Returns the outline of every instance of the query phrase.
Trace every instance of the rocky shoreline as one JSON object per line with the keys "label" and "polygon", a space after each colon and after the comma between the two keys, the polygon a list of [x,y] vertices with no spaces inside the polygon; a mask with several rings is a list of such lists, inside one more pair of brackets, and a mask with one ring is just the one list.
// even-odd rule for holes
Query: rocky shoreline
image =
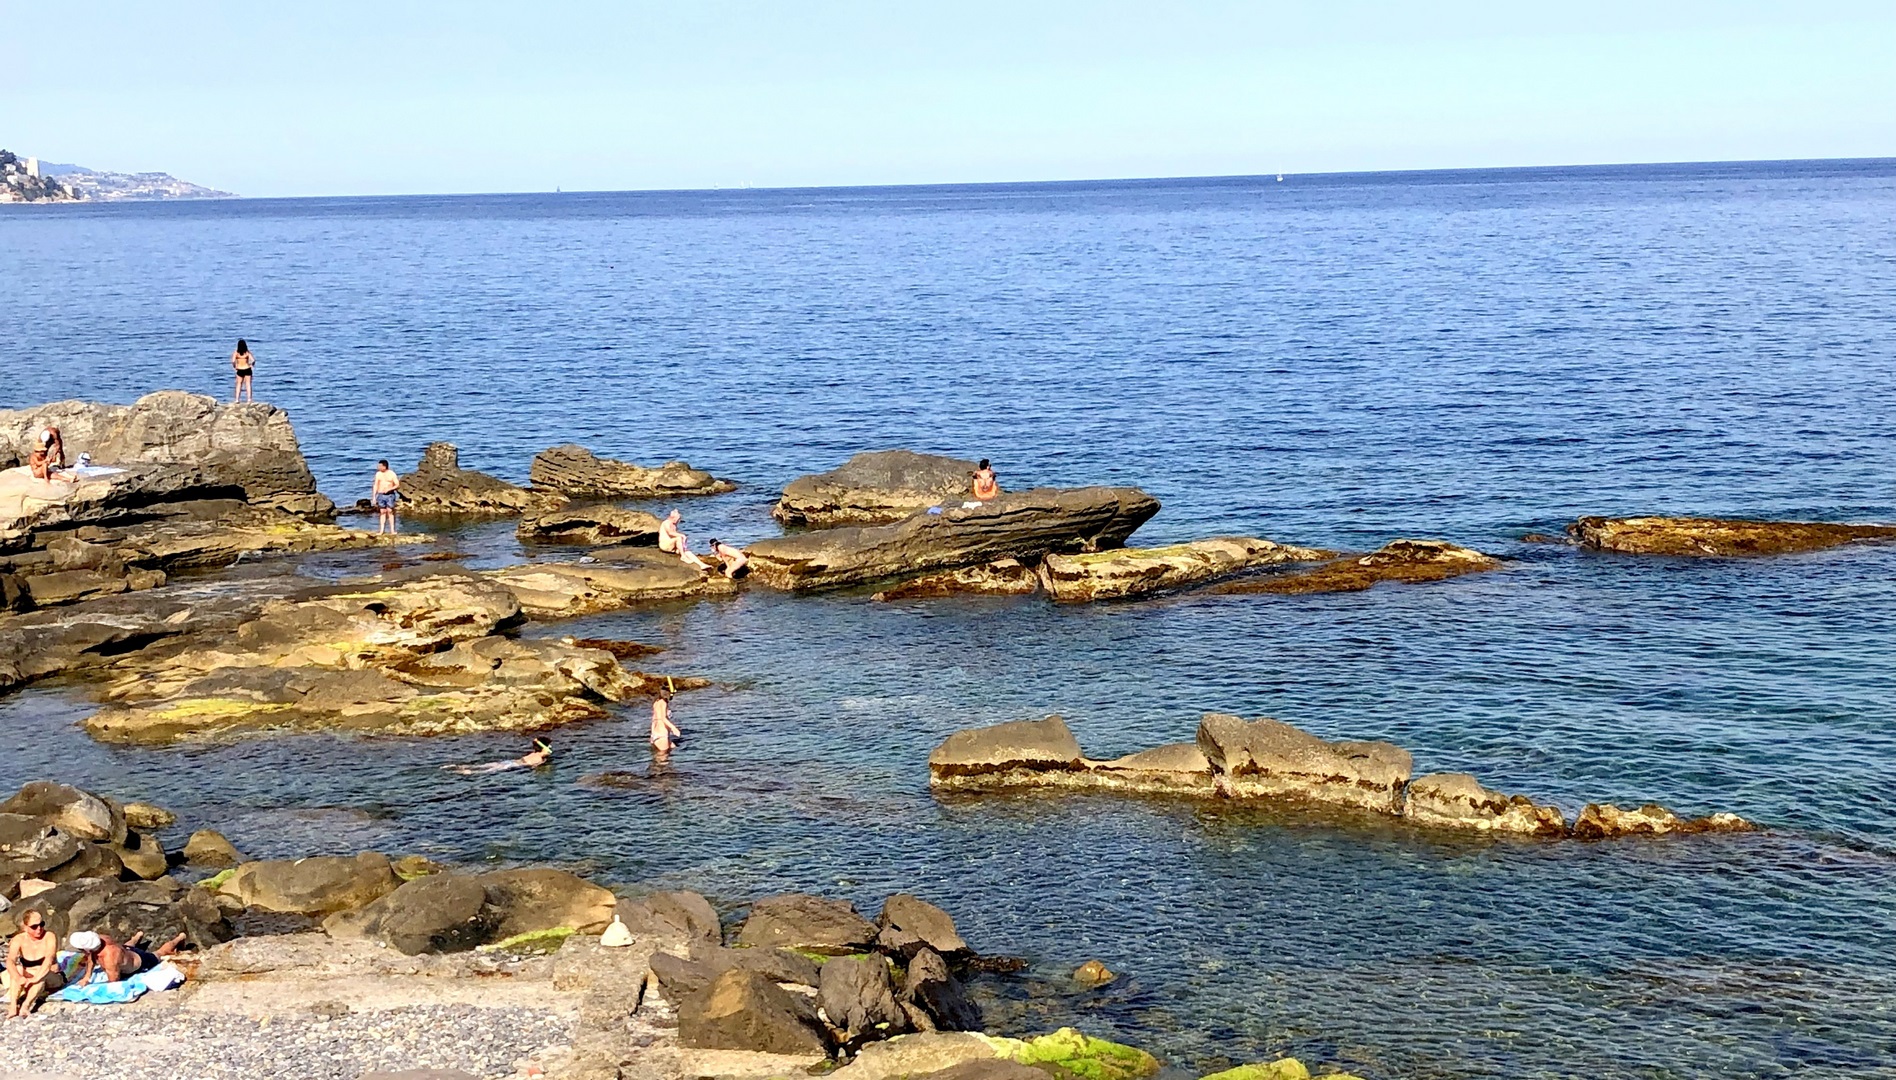
{"label": "rocky shoreline", "polygon": [[[705,896],[674,890],[621,895],[555,867],[471,871],[377,853],[247,861],[214,831],[198,830],[179,852],[168,852],[160,835],[178,824],[168,811],[42,780],[0,804],[0,933],[11,934],[34,912],[62,939],[79,930],[184,943],[172,961],[188,976],[183,990],[151,992],[132,1004],[102,1007],[50,1001],[31,1019],[0,1025],[0,1054],[43,1075],[85,1075],[109,1062],[117,1075],[272,1077],[293,1066],[296,1075],[354,1078],[423,1067],[476,1077],[770,1077],[829,1069],[856,1080],[932,1075],[944,1080],[1145,1080],[1161,1071],[1151,1054],[1067,1029],[1019,1038],[984,1032],[981,1006],[964,981],[974,972],[1011,972],[1021,961],[977,954],[944,910],[908,893],[890,896],[872,921],[846,901],[805,894],[760,897],[727,924]],[[1075,985],[1098,987],[1116,978],[1095,960],[1075,970]],[[1301,1065],[1285,1060],[1259,1065],[1266,1076],[1303,1076]]]}

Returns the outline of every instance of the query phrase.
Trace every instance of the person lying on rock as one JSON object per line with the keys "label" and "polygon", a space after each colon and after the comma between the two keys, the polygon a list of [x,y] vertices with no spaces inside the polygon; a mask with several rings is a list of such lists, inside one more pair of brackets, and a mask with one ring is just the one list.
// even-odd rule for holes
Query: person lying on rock
{"label": "person lying on rock", "polygon": [[63,985],[55,960],[57,953],[57,937],[48,931],[44,913],[36,910],[28,910],[21,920],[22,929],[9,942],[5,963],[5,981],[8,1004],[6,1019],[22,1017],[30,1013],[47,994]]}
{"label": "person lying on rock", "polygon": [[153,950],[142,948],[143,931],[135,932],[121,944],[102,932],[80,931],[69,936],[69,946],[83,954],[75,983],[82,985],[91,980],[96,972],[104,977],[98,981],[110,983],[121,981],[129,976],[156,966],[164,958],[174,955],[187,936],[182,932]]}
{"label": "person lying on rock", "polygon": [[546,739],[535,739],[533,750],[518,758],[505,761],[477,764],[453,764],[441,766],[443,770],[463,775],[479,775],[516,769],[534,769],[546,764],[552,757],[552,747]]}
{"label": "person lying on rock", "polygon": [[733,545],[727,544],[716,538],[712,538],[709,542],[710,553],[722,564],[724,576],[733,580],[745,573],[749,560],[742,550]]}
{"label": "person lying on rock", "polygon": [[997,497],[1001,492],[997,479],[988,459],[983,458],[979,461],[977,470],[972,473],[973,481],[972,495],[975,500],[984,501]]}
{"label": "person lying on rock", "polygon": [[670,702],[672,695],[668,689],[658,691],[653,700],[651,725],[649,739],[654,751],[655,759],[663,761],[682,734],[671,719]]}

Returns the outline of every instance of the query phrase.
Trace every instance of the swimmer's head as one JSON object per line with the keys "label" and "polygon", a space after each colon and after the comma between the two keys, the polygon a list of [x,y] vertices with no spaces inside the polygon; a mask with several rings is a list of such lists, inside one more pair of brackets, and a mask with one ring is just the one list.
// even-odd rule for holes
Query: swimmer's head
{"label": "swimmer's head", "polygon": [[548,741],[542,738],[536,738],[533,745],[536,751],[548,756],[552,755],[553,749]]}

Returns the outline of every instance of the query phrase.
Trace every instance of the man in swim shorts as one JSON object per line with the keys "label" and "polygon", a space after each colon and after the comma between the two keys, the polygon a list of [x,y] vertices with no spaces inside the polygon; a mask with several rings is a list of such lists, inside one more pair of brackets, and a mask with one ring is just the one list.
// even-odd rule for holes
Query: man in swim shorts
{"label": "man in swim shorts", "polygon": [[397,531],[395,510],[399,496],[400,478],[390,466],[387,459],[379,460],[372,487],[374,505],[378,512],[378,534],[394,535]]}

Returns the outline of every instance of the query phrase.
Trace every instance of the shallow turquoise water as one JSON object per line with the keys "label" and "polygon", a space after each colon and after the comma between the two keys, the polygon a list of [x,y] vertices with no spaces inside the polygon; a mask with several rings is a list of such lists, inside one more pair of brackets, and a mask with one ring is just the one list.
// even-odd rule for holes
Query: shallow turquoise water
{"label": "shallow turquoise water", "polygon": [[[0,212],[0,243],[13,261],[0,330],[21,360],[6,403],[221,386],[229,337],[257,345],[262,395],[289,408],[326,491],[347,501],[377,455],[411,461],[428,438],[458,441],[466,463],[522,479],[532,451],[568,439],[643,462],[679,456],[745,483],[734,495],[683,503],[695,535],[767,536],[769,501],[787,478],[887,444],[994,458],[1005,482],[1139,482],[1167,504],[1141,542],[1228,532],[1360,548],[1400,535],[1443,537],[1516,558],[1502,573],[1356,595],[1194,597],[1058,610],[1034,598],[870,604],[863,595],[740,599],[603,616],[535,631],[635,637],[671,647],[652,667],[714,675],[724,687],[679,699],[689,742],[666,771],[629,790],[580,787],[583,774],[649,768],[638,715],[559,734],[560,763],[546,775],[457,778],[437,766],[519,753],[511,738],[368,742],[312,737],[154,752],[100,749],[69,727],[87,706],[60,687],[0,699],[13,747],[0,784],[58,774],[220,824],[257,855],[377,847],[464,859],[572,861],[612,880],[698,887],[727,904],[789,887],[843,894],[871,908],[887,891],[912,889],[950,908],[977,946],[1028,956],[1053,1003],[990,1008],[999,1027],[1075,1022],[1139,1042],[1190,1068],[1287,1051],[1382,1077],[1896,1076],[1891,686],[1896,680],[1891,548],[1861,548],[1751,563],[1631,559],[1518,543],[1584,513],[1679,512],[1889,519],[1896,164],[1866,163],[878,191],[301,201]],[[1274,715],[1327,736],[1386,737],[1414,751],[1419,770],[1470,769],[1492,785],[1562,802],[1657,800],[1688,814],[1730,809],[1773,827],[1768,834],[1590,845],[1465,840],[1213,806],[1096,797],[937,801],[926,792],[926,752],[956,727],[1060,711],[1096,756],[1186,738],[1205,709]],[[495,562],[519,556],[505,526],[475,528],[452,542]],[[1078,993],[1059,976],[1095,956],[1127,976],[1102,992]]]}

